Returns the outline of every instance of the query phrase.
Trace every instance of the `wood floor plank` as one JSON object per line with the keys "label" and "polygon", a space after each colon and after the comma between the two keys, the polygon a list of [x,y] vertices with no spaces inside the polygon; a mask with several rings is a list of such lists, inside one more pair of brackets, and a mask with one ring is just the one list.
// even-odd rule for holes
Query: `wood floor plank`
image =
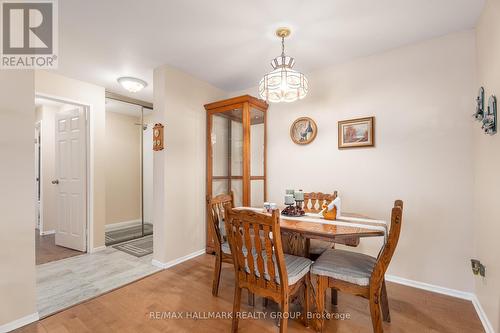
{"label": "wood floor plank", "polygon": [[[114,291],[49,317],[18,330],[23,333],[70,332],[196,332],[230,332],[231,319],[151,319],[150,312],[183,311],[188,312],[226,311],[230,312],[232,307],[234,284],[234,271],[230,265],[223,264],[219,297],[213,297],[211,292],[214,257],[209,255],[203,255],[153,275]],[[471,302],[392,283],[387,284],[392,323],[383,325],[385,332],[414,332],[469,333],[484,332],[478,317]],[[339,304],[336,311],[352,315],[350,320],[331,320],[326,323],[326,332],[348,333],[364,333],[372,331],[367,300],[339,293]],[[269,315],[266,319],[241,319],[239,332],[278,332],[276,320],[269,318],[270,312],[277,309],[273,304],[264,310],[261,299],[257,299],[255,309],[244,302],[241,311],[263,311]],[[313,332],[306,328],[297,320],[289,320],[289,332]],[[328,310],[332,311],[330,303]]]}
{"label": "wood floor plank", "polygon": [[55,234],[45,235],[40,235],[39,229],[35,229],[35,245],[36,261],[36,265],[40,265],[46,263],[84,254],[85,253],[75,250],[55,245]]}

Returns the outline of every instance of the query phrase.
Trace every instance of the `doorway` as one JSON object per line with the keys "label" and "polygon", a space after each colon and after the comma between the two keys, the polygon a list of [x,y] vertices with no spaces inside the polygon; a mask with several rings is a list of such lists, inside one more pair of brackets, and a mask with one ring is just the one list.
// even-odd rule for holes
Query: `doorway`
{"label": "doorway", "polygon": [[[136,256],[152,253],[152,237],[154,224],[152,219],[153,173],[153,166],[151,121],[152,109],[116,97],[112,98],[106,97],[106,213],[105,238],[106,246],[111,246]],[[123,247],[115,245],[127,242]]]}
{"label": "doorway", "polygon": [[38,265],[82,254],[87,252],[87,140],[87,109],[83,106],[45,97],[37,96],[35,100],[35,112],[36,116],[35,133],[36,207],[35,216],[36,254],[36,264]]}

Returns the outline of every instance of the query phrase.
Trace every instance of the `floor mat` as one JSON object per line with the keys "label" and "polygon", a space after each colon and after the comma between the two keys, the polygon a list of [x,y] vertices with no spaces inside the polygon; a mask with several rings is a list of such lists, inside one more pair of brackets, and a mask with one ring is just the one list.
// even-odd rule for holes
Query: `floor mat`
{"label": "floor mat", "polygon": [[144,235],[142,233],[142,226],[140,225],[123,228],[115,230],[107,231],[105,234],[105,243],[107,246],[135,239],[143,236],[151,235],[153,232],[153,225],[148,223],[144,223]]}
{"label": "floor mat", "polygon": [[152,235],[137,239],[124,243],[113,246],[116,249],[132,255],[137,257],[141,257],[153,253],[153,235]]}

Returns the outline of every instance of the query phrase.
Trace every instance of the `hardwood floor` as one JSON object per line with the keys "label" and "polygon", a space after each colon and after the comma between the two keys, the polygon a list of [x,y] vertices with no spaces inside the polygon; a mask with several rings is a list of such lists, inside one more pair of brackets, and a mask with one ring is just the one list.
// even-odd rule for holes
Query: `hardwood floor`
{"label": "hardwood floor", "polygon": [[44,264],[45,263],[59,260],[83,254],[85,252],[82,252],[67,248],[55,245],[55,234],[41,236],[38,229],[35,229],[35,243],[36,261],[36,265]]}
{"label": "hardwood floor", "polygon": [[[232,311],[234,284],[234,272],[231,266],[223,263],[219,293],[219,297],[213,297],[211,292],[214,256],[203,255],[150,276],[119,289],[93,299],[17,330],[24,333],[39,332],[217,332],[229,332],[231,327],[231,319],[152,319],[151,312],[197,312],[207,318],[209,311]],[[390,324],[384,323],[384,332],[426,332],[467,333],[484,332],[478,317],[471,302],[396,284],[388,283],[387,287],[392,320]],[[338,313],[349,313],[351,318],[347,320],[327,320],[325,332],[351,333],[372,332],[367,300],[339,293],[339,305],[337,309]],[[246,302],[242,302],[242,311],[266,311],[267,319],[240,319],[239,332],[278,332],[275,321],[269,317],[275,309],[272,305],[264,310],[261,299],[256,298],[255,308],[250,307]],[[289,320],[289,332],[314,332],[305,327],[297,320]]]}

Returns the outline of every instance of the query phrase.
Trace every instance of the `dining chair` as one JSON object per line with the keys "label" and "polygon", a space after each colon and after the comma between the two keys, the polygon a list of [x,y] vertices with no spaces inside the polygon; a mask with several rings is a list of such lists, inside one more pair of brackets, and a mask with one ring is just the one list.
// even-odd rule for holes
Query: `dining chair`
{"label": "dining chair", "polygon": [[[390,229],[386,242],[380,251],[377,258],[359,253],[336,249],[331,249],[324,252],[313,265],[311,269],[312,274],[317,275],[317,308],[319,314],[323,314],[325,307],[324,298],[318,295],[325,295],[326,289],[330,288],[362,297],[369,300],[369,304],[373,330],[376,333],[383,333],[382,320],[390,323],[390,315],[385,280],[385,273],[390,263],[398,242],[401,229],[403,206],[402,200],[396,200],[392,209]],[[320,326],[321,332],[324,327],[324,320],[321,320]]]}
{"label": "dining chair", "polygon": [[[304,286],[304,318],[306,326],[308,326],[307,315],[309,311],[310,276],[309,272],[312,261],[307,258],[292,255],[284,254],[281,241],[279,210],[273,210],[272,214],[259,213],[252,210],[233,209],[227,204],[225,211],[226,216],[225,220],[226,230],[230,247],[232,252],[235,271],[235,288],[232,319],[232,332],[237,332],[238,328],[239,318],[237,314],[240,310],[241,296],[242,289],[246,289],[253,293],[274,301],[280,305],[282,315],[280,319],[280,332],[287,332],[288,316],[283,314],[289,312],[289,305],[290,297],[296,295]],[[255,236],[261,233],[262,237],[251,237],[252,232]]]}
{"label": "dining chair", "polygon": [[218,296],[219,285],[222,263],[234,264],[229,245],[226,239],[225,234],[221,228],[224,228],[224,204],[232,208],[234,205],[234,195],[232,192],[229,194],[222,194],[208,199],[209,215],[210,216],[209,227],[211,228],[214,240],[215,258],[215,265],[213,279],[212,292],[213,296]]}
{"label": "dining chair", "polygon": [[[213,279],[212,292],[213,296],[218,296],[222,263],[227,263],[233,265],[233,259],[224,229],[224,220],[225,216],[224,212],[225,206],[232,208],[234,207],[234,194],[231,190],[230,194],[221,194],[213,198],[208,198],[208,203],[210,219],[210,227],[214,236],[215,262]],[[248,298],[248,302],[250,305],[254,305],[254,294],[249,293]]]}
{"label": "dining chair", "polygon": [[[312,192],[304,193],[304,199],[303,210],[307,213],[319,213],[323,209],[323,205],[327,205],[333,201],[338,196],[338,192],[334,190],[333,194],[327,194],[319,192]],[[335,243],[313,239],[306,239],[306,248],[309,248],[308,252],[311,259],[315,259],[322,253],[326,250],[333,247]]]}

